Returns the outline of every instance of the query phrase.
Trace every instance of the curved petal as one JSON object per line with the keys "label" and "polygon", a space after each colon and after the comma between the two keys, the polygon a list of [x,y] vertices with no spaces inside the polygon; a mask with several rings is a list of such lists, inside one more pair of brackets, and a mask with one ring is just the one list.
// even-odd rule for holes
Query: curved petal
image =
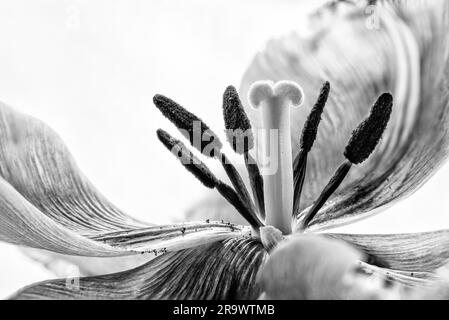
{"label": "curved petal", "polygon": [[19,245],[40,248],[62,253],[77,255],[84,255],[111,256],[130,254],[121,249],[112,247],[87,238],[63,226],[38,210],[27,201],[13,188],[7,183],[4,179],[0,178],[0,241],[4,241]]}
{"label": "curved petal", "polygon": [[414,272],[432,272],[444,265],[449,261],[449,230],[440,230],[431,232],[395,234],[335,234],[333,233],[325,234],[331,237],[343,240],[352,244],[359,248],[369,255],[375,257],[381,262],[382,266],[398,270]]}
{"label": "curved petal", "polygon": [[[448,22],[449,2],[442,0],[422,1],[377,1],[375,5],[367,6],[373,1],[335,2],[324,7],[312,16],[312,35],[304,36],[294,34],[269,42],[265,50],[257,55],[243,77],[240,93],[246,93],[250,84],[255,80],[268,79],[276,81],[283,79],[293,80],[302,85],[306,94],[308,107],[293,111],[292,137],[293,145],[297,146],[304,121],[319,92],[320,85],[327,79],[331,85],[331,91],[314,147],[309,155],[308,170],[303,190],[302,209],[312,203],[343,159],[343,151],[353,129],[368,112],[371,105],[382,91],[390,91],[395,98],[393,114],[383,140],[369,160],[362,165],[353,168],[336,196],[315,217],[310,224],[318,230],[343,224],[376,213],[376,209],[413,192],[439,168],[447,152],[448,132],[447,128],[448,92]],[[260,127],[260,121],[248,107],[255,127]]]}
{"label": "curved petal", "polygon": [[6,181],[25,199],[41,212],[56,222],[69,229],[86,235],[100,231],[120,230],[126,228],[147,227],[147,223],[140,222],[122,212],[112,204],[99,192],[95,188],[80,171],[68,149],[56,133],[42,122],[30,116],[18,112],[4,104],[0,103],[0,176]]}
{"label": "curved petal", "polygon": [[220,222],[207,221],[205,222],[194,222],[135,229],[111,232],[98,234],[91,239],[107,244],[115,248],[120,248],[128,251],[140,253],[152,253],[156,254],[180,250],[224,239],[243,235],[249,237],[251,236],[251,229],[248,227],[236,225],[222,221]]}
{"label": "curved petal", "polygon": [[61,254],[45,250],[22,247],[20,251],[26,256],[51,272],[58,278],[62,278],[70,276],[75,272],[83,277],[88,276],[96,276],[120,272],[135,268],[142,265],[155,258],[155,255],[148,255],[137,254],[128,256],[110,257],[93,257],[77,256]]}
{"label": "curved petal", "polygon": [[52,251],[64,254],[91,256],[119,256],[149,252],[155,254],[184,249],[210,242],[220,240],[239,235],[252,233],[248,227],[237,226],[230,223],[210,221],[184,224],[166,225],[134,229],[124,229],[119,231],[90,233],[90,235],[86,236],[70,229],[44,214],[28,202],[10,185],[0,177],[0,240],[20,245]]}
{"label": "curved petal", "polygon": [[442,279],[438,276],[429,272],[409,272],[392,269],[378,267],[364,262],[360,262],[360,264],[362,271],[369,275],[377,275],[382,277],[389,282],[395,285],[399,285],[404,286],[410,288],[422,288],[434,286],[438,280]]}
{"label": "curved petal", "polygon": [[188,224],[153,226],[148,223],[141,222],[122,212],[107,200],[88,180],[80,171],[71,155],[59,136],[39,120],[20,113],[5,105],[0,103],[0,240],[20,245],[48,250],[64,254],[91,256],[119,256],[148,252],[156,253],[182,249],[247,233],[246,229],[231,224],[202,222]]}
{"label": "curved petal", "polygon": [[256,284],[256,277],[266,253],[261,244],[257,241],[246,238],[235,238],[191,249],[165,254],[140,267],[124,272],[101,276],[76,279],[68,279],[52,280],[32,285],[21,290],[11,298],[15,299],[256,299],[260,293],[259,289]]}

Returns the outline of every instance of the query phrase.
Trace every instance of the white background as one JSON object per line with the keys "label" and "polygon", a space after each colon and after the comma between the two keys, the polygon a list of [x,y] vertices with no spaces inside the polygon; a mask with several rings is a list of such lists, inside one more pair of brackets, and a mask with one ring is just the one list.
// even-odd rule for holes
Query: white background
{"label": "white background", "polygon": [[[151,104],[154,93],[162,93],[175,98],[203,118],[213,128],[223,128],[220,108],[222,91],[229,83],[238,86],[242,74],[256,51],[261,49],[268,38],[304,28],[304,14],[319,1],[201,0],[105,1],[33,1],[1,0],[0,5],[0,100],[45,121],[63,137],[84,172],[105,195],[125,211],[142,219],[159,223],[182,219],[182,212],[205,194],[205,189],[180,167],[157,141],[154,130],[161,127],[174,131]],[[429,183],[413,196],[384,213],[344,229],[348,231],[385,233],[390,232],[422,231],[449,227],[449,200],[447,196],[449,167],[445,167]],[[13,246],[0,243],[0,297],[4,297],[24,285],[51,277],[50,273],[24,256]]]}

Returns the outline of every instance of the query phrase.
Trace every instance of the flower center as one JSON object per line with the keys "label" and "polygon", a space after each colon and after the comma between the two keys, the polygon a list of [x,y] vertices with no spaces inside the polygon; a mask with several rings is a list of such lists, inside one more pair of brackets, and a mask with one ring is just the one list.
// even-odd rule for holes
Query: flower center
{"label": "flower center", "polygon": [[[300,151],[292,162],[290,122],[290,109],[301,105],[303,101],[303,91],[299,85],[290,81],[282,81],[275,83],[268,81],[260,81],[253,84],[249,91],[249,101],[262,115],[263,160],[260,168],[249,152],[255,146],[253,133],[250,122],[244,110],[236,90],[231,86],[226,89],[223,98],[223,109],[227,138],[231,146],[236,153],[243,155],[252,191],[252,197],[247,189],[240,174],[223,151],[223,146],[218,137],[202,120],[172,100],[161,95],[156,95],[153,100],[156,106],[180,131],[189,141],[191,145],[204,155],[218,160],[223,167],[232,185],[232,187],[219,179],[181,142],[162,130],[158,130],[158,137],[163,144],[176,155],[183,165],[189,171],[207,187],[217,190],[249,223],[268,249],[292,232],[292,225],[299,213],[301,194],[305,178],[308,154],[313,146],[330,89],[329,83],[325,82],[304,126],[300,142]],[[335,172],[312,206],[301,214],[302,219],[296,226],[296,231],[302,232],[312,223],[313,219],[329,198],[338,188],[353,165],[358,165],[367,159],[374,150],[380,140],[389,120],[392,109],[392,96],[388,93],[383,93],[375,102],[368,117],[355,128],[343,153],[346,159]]]}

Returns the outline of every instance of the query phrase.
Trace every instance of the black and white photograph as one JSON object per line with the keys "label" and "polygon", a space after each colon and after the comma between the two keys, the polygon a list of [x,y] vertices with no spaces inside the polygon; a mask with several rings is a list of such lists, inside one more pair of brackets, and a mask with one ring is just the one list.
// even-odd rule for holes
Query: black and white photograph
{"label": "black and white photograph", "polygon": [[449,167],[446,162],[449,151],[449,1],[445,0],[67,0],[0,0],[0,300],[152,300],[155,304],[172,301],[161,308],[173,319],[244,318],[283,319],[281,300],[449,300]]}

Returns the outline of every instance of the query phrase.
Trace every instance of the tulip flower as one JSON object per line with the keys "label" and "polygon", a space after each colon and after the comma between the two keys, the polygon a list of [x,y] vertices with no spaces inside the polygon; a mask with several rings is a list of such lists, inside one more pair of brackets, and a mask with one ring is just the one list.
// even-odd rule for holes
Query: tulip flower
{"label": "tulip flower", "polygon": [[[329,229],[357,221],[375,214],[417,190],[444,163],[448,149],[447,115],[449,108],[449,40],[447,35],[449,4],[446,0],[412,1],[339,1],[330,3],[312,15],[310,34],[306,36],[295,34],[271,41],[254,59],[243,77],[239,92],[230,86],[222,96],[227,140],[235,151],[243,156],[246,171],[229,162],[220,137],[205,122],[173,100],[161,95],[154,96],[155,105],[179,130],[185,142],[160,128],[156,136],[193,176],[224,199],[227,207],[238,212],[246,223],[227,222],[228,216],[201,217],[200,221],[169,225],[155,225],[135,219],[118,209],[97,190],[81,172],[60,138],[44,124],[5,105],[0,105],[0,240],[68,255],[113,258],[152,255],[157,257],[138,267],[117,273],[74,279],[50,280],[28,286],[11,296],[18,299],[233,299],[333,298],[374,297],[403,298],[408,290],[423,290],[438,283],[438,271],[449,259],[449,231],[383,235],[330,233]],[[204,156],[213,158],[223,166],[228,178],[222,181],[200,159]],[[266,168],[259,154],[266,155],[273,145],[275,169]]]}

